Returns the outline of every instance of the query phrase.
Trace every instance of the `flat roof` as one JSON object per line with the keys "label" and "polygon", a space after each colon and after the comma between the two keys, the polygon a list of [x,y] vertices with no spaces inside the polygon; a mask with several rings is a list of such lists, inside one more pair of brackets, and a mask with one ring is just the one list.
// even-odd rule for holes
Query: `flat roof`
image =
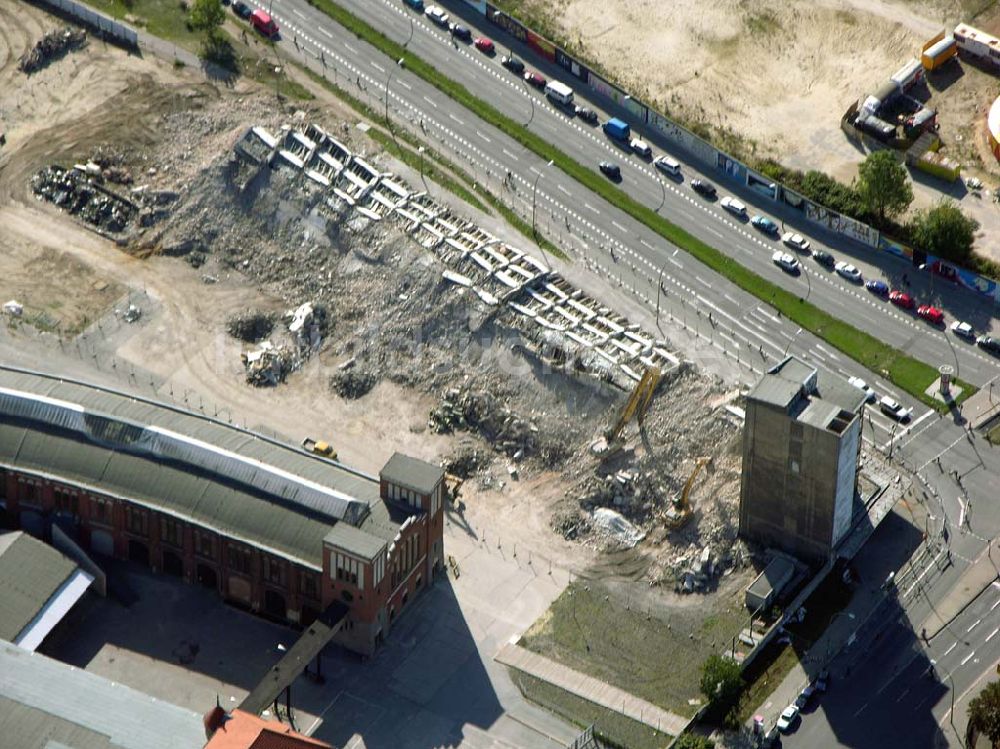
{"label": "flat roof", "polygon": [[747,590],[760,598],[766,598],[773,592],[782,588],[794,574],[795,568],[791,561],[781,556],[775,556],[753,582]]}
{"label": "flat roof", "polygon": [[201,715],[162,701],[89,672],[25,650],[5,641],[0,641],[0,724],[3,728],[3,745],[23,749],[52,749],[55,745],[74,749],[190,749],[203,746],[206,740]]}
{"label": "flat roof", "polygon": [[393,455],[380,472],[380,477],[390,482],[413,490],[422,494],[430,494],[438,483],[443,479],[444,473],[443,469],[428,462],[396,452]]}
{"label": "flat roof", "polygon": [[0,617],[0,639],[16,643],[50,601],[73,576],[77,569],[76,564],[53,548],[21,531],[15,531],[0,534]]}
{"label": "flat roof", "polygon": [[124,498],[318,569],[322,566],[322,540],[341,521],[382,537],[389,531],[368,518],[373,512],[389,521],[376,477],[309,454],[300,448],[215,419],[170,405],[47,374],[0,366],[0,466],[74,483],[96,493]]}
{"label": "flat roof", "polygon": [[768,404],[782,409],[799,422],[838,433],[842,430],[837,427],[845,411],[852,417],[860,413],[866,399],[865,393],[848,383],[845,378],[826,372],[822,372],[796,357],[789,356],[766,373],[748,394],[748,399]]}

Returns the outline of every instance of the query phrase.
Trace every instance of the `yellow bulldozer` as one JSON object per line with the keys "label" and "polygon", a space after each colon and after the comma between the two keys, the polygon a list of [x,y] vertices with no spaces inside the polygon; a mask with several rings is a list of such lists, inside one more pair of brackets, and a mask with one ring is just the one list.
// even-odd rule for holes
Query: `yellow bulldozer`
{"label": "yellow bulldozer", "polygon": [[662,373],[659,367],[650,366],[644,372],[614,424],[593,444],[592,449],[594,453],[603,459],[609,458],[620,450],[622,446],[621,436],[625,426],[634,418],[640,426],[662,378]]}
{"label": "yellow bulldozer", "polygon": [[688,523],[693,515],[690,502],[690,494],[696,478],[703,468],[709,465],[713,459],[709,456],[697,458],[695,466],[686,483],[680,496],[674,500],[673,506],[667,510],[667,526],[672,530],[680,529]]}

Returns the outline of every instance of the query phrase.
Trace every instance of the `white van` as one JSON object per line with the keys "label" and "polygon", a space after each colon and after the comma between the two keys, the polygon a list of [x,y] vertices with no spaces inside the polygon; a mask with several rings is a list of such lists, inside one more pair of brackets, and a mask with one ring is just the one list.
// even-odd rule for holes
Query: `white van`
{"label": "white van", "polygon": [[555,102],[564,106],[568,106],[572,105],[574,94],[573,90],[566,85],[558,81],[550,81],[545,85],[544,94]]}
{"label": "white van", "polygon": [[675,176],[680,174],[681,169],[681,165],[678,161],[671,157],[666,155],[661,155],[654,161],[654,165],[660,170],[670,175]]}

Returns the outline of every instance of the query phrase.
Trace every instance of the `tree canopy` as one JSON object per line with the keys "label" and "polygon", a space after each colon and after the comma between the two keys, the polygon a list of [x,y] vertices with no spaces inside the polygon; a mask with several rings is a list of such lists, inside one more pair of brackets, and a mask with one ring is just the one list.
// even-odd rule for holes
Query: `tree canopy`
{"label": "tree canopy", "polygon": [[690,733],[686,733],[679,736],[673,746],[674,749],[714,749],[715,745],[713,741],[706,737]]}
{"label": "tree canopy", "polygon": [[933,255],[957,262],[963,261],[971,254],[976,232],[979,228],[979,223],[974,219],[967,217],[953,201],[945,200],[930,209],[918,212],[910,224],[910,236],[916,248]]}
{"label": "tree canopy", "polygon": [[887,219],[900,215],[906,211],[913,199],[913,194],[906,170],[890,150],[882,150],[871,153],[859,166],[859,173],[856,189],[862,203],[883,225]]}
{"label": "tree canopy", "polygon": [[970,725],[983,734],[996,746],[1000,743],[1000,681],[996,681],[989,684],[974,698],[970,701],[968,713]]}
{"label": "tree canopy", "polygon": [[707,659],[702,668],[702,675],[700,686],[702,693],[711,701],[717,700],[721,703],[733,702],[739,697],[743,684],[739,665],[731,659],[714,653]]}
{"label": "tree canopy", "polygon": [[220,0],[193,0],[190,8],[189,21],[192,29],[206,32],[206,36],[210,41],[216,37],[225,20],[225,10]]}

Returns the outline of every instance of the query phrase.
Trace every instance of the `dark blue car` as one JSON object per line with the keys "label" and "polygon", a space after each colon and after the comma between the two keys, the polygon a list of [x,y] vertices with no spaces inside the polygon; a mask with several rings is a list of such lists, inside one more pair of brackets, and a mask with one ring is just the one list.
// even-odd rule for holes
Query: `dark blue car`
{"label": "dark blue car", "polygon": [[865,285],[868,290],[880,296],[887,296],[890,290],[887,284],[880,280],[868,280]]}
{"label": "dark blue car", "polygon": [[403,0],[404,4],[414,10],[420,12],[424,12],[424,0]]}

